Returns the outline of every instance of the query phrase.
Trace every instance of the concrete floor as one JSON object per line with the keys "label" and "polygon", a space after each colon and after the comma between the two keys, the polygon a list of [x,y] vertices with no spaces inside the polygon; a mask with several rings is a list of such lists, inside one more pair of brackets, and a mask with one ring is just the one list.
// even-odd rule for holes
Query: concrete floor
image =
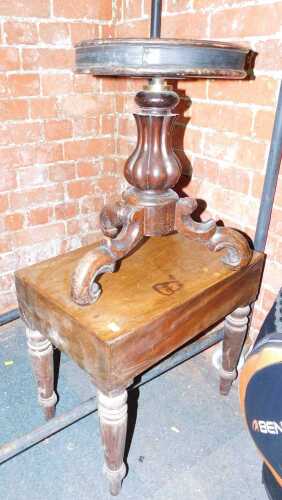
{"label": "concrete floor", "polygon": [[[209,354],[201,354],[140,388],[139,395],[135,390],[130,397],[133,420],[137,402],[138,408],[134,432],[127,460],[129,468],[129,473],[123,485],[119,500],[266,500],[266,495],[261,484],[261,464],[252,442],[244,428],[240,414],[236,386],[227,398],[219,397],[217,373],[211,365]],[[99,433],[97,414],[93,414],[0,466],[0,499],[7,500],[101,500],[112,498],[108,495],[106,482],[102,474],[103,459]],[[0,386],[1,394],[0,423],[1,443],[7,442],[43,423],[43,418],[36,402],[35,387],[27,358],[23,325],[18,321],[0,330]],[[60,397],[57,413],[58,415],[94,394],[94,390],[84,373],[65,357],[62,357],[58,389]]]}

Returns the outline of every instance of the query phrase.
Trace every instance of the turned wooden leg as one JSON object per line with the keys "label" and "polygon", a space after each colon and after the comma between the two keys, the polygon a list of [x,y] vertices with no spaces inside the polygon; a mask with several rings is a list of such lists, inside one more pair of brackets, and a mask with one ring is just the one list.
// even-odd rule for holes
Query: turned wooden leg
{"label": "turned wooden leg", "polygon": [[26,328],[28,350],[34,375],[38,386],[38,402],[42,407],[46,420],[51,419],[55,413],[55,406],[57,401],[57,397],[54,391],[54,377],[53,354],[53,347],[49,340],[42,335],[39,331]]}
{"label": "turned wooden leg", "polygon": [[222,358],[222,366],[220,376],[220,392],[223,396],[229,393],[231,386],[237,375],[237,366],[248,329],[250,307],[248,304],[247,306],[238,308],[225,318],[224,327],[224,334]]}
{"label": "turned wooden leg", "polygon": [[120,492],[122,481],[126,473],[126,468],[123,460],[124,456],[125,444],[127,428],[127,391],[124,391],[115,396],[108,396],[98,391],[98,409],[102,440],[104,449],[105,459],[104,471],[110,483],[110,492],[112,495],[116,495]]}

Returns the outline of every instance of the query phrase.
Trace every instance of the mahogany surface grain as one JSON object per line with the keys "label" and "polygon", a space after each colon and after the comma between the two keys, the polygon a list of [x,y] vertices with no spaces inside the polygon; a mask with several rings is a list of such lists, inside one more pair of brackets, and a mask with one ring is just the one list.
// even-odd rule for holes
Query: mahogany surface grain
{"label": "mahogany surface grain", "polygon": [[122,260],[118,273],[102,275],[100,282],[104,292],[97,303],[86,306],[79,306],[72,301],[69,290],[72,272],[79,259],[95,245],[82,248],[16,272],[16,282],[19,304],[22,314],[30,328],[38,330],[88,372],[100,390],[105,393],[127,386],[134,377],[239,307],[254,301],[257,295],[264,259],[263,255],[255,252],[249,266],[237,271],[231,270],[220,261],[218,254],[213,254],[199,242],[189,240],[178,234],[163,237],[157,237],[145,241],[135,253]]}

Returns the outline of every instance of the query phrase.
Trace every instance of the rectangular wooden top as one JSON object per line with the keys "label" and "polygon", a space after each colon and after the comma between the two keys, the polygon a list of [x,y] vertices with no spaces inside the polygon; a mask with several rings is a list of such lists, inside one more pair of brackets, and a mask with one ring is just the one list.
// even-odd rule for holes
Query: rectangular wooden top
{"label": "rectangular wooden top", "polygon": [[83,369],[87,372],[100,390],[108,393],[129,385],[135,376],[141,373],[188,341],[223,318],[237,307],[252,302],[257,296],[264,260],[264,254],[254,253],[251,263],[241,271],[233,271],[221,262],[219,253],[212,253],[201,243],[189,240],[179,234],[151,238],[121,262],[118,272],[101,276],[102,294],[95,304],[87,306],[79,306],[72,301],[70,294],[72,273],[79,259],[95,245],[85,247],[18,271],[15,276],[19,306],[25,320],[30,327],[40,331],[59,349],[67,354]]}
{"label": "rectangular wooden top", "polygon": [[[86,306],[79,306],[73,302],[70,296],[70,285],[71,275],[78,260],[87,251],[96,245],[91,245],[37,264],[21,270],[16,273],[17,281],[32,289],[43,298],[46,303],[60,309],[63,314],[71,317],[83,327],[90,331],[102,341],[111,343],[122,336],[129,335],[148,323],[200,295],[220,282],[233,279],[245,271],[232,271],[221,262],[219,254],[211,252],[201,243],[189,240],[178,234],[168,236],[150,238],[137,250],[121,262],[118,271],[112,274],[106,274],[101,277],[102,294],[95,304]],[[253,259],[249,267],[254,265],[264,257],[260,254],[254,253]]]}

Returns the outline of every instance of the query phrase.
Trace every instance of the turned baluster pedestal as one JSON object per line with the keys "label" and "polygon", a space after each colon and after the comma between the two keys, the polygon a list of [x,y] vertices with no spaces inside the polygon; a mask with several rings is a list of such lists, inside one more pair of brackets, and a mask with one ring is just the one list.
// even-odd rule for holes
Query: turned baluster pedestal
{"label": "turned baluster pedestal", "polygon": [[104,207],[100,216],[101,229],[106,237],[95,250],[87,253],[78,264],[73,273],[71,287],[72,298],[78,305],[86,305],[96,302],[101,294],[100,277],[104,272],[113,272],[118,261],[137,248],[144,237],[166,236],[175,230],[191,240],[201,241],[211,251],[225,250],[222,261],[232,269],[242,268],[250,262],[251,252],[247,241],[240,233],[228,228],[217,226],[213,220],[198,224],[191,216],[197,207],[197,201],[190,198],[180,198],[172,188],[177,184],[182,172],[181,162],[173,151],[172,142],[173,129],[176,115],[174,110],[179,101],[177,93],[166,83],[166,79],[175,80],[183,78],[216,78],[243,79],[251,75],[254,62],[254,53],[248,49],[239,45],[199,40],[168,40],[160,39],[161,1],[152,1],[151,39],[126,39],[92,40],[80,43],[76,48],[76,72],[102,76],[137,78],[141,77],[150,79],[148,85],[138,92],[135,99],[137,107],[135,118],[137,126],[137,146],[125,164],[124,173],[126,179],[131,186],[123,194],[120,202]]}
{"label": "turned baluster pedestal", "polygon": [[214,220],[199,222],[193,221],[192,214],[197,207],[197,201],[188,197],[180,199],[172,188],[179,180],[182,169],[181,164],[172,147],[172,138],[174,122],[177,115],[173,113],[173,108],[179,103],[179,96],[169,87],[162,83],[156,86],[152,84],[148,89],[138,92],[135,99],[140,110],[134,114],[138,135],[136,148],[125,164],[124,173],[126,179],[131,186],[123,193],[121,202],[104,206],[100,216],[101,228],[106,237],[96,249],[87,253],[79,263],[73,274],[71,290],[72,298],[77,304],[84,305],[96,302],[102,290],[97,280],[102,273],[114,271],[116,262],[130,253],[144,237],[166,236],[175,230],[191,240],[201,241],[211,251],[226,250],[222,258],[224,264],[234,269],[246,266],[251,258],[252,252],[246,239],[241,233],[229,228],[217,226]]}

